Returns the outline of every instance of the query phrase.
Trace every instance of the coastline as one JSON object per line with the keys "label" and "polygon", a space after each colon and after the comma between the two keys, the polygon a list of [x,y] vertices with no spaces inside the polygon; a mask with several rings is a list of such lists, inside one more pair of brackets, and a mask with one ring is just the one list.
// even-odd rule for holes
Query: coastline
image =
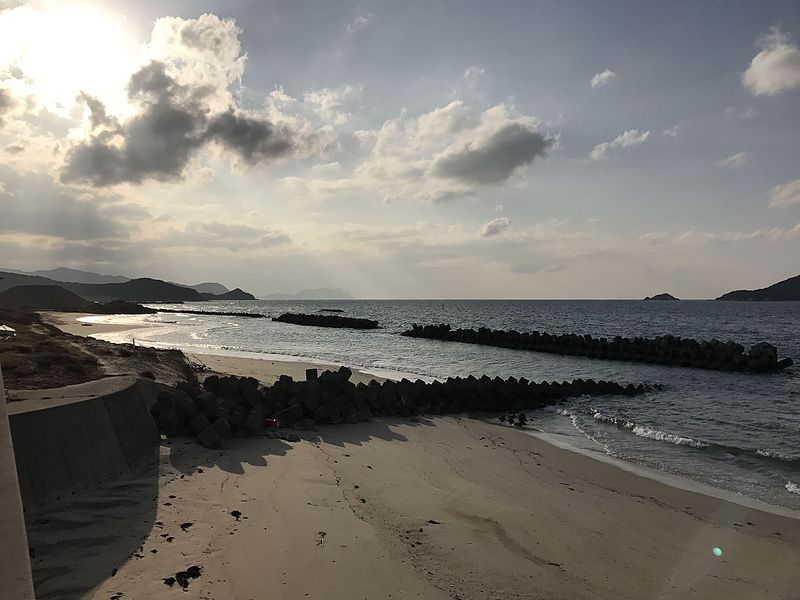
{"label": "coastline", "polygon": [[[304,360],[297,357],[277,355],[260,355],[256,353],[234,352],[224,353],[210,353],[182,350],[191,362],[207,367],[210,371],[239,376],[254,377],[266,385],[271,385],[281,375],[288,375],[297,380],[305,379],[305,370],[315,368],[321,371],[340,366],[332,363],[310,360]],[[46,322],[57,327],[65,333],[85,337],[113,333],[129,332],[131,339],[135,339],[137,331],[147,330],[149,326],[143,325],[111,324],[102,322],[78,321],[90,317],[97,317],[101,319],[108,316],[88,313],[43,312],[39,313]],[[350,381],[367,383],[372,379],[381,380],[387,378],[389,373],[352,367],[353,373]]]}
{"label": "coastline", "polygon": [[[716,487],[676,474],[621,459],[605,452],[589,450],[571,443],[557,434],[534,429],[522,430],[527,434],[555,447],[584,456],[590,460],[604,462],[634,475],[655,481],[668,486],[738,504],[751,509],[764,511],[794,519],[800,519],[800,511],[745,496],[732,491]],[[255,378],[267,385],[271,385],[282,375],[288,375],[297,380],[304,380],[306,369],[315,368],[321,371],[338,368],[341,363],[331,363],[304,359],[296,356],[233,351],[213,353],[181,350],[192,362],[207,367],[210,372]],[[99,315],[92,313],[78,313],[48,311],[40,313],[47,322],[56,326],[66,333],[87,337],[109,333],[129,332],[135,338],[135,332],[161,326],[161,324],[148,325],[110,324],[101,321],[113,315]],[[368,383],[373,379],[380,381],[384,379],[416,378],[433,379],[416,374],[389,370],[372,370],[349,365],[353,372],[350,381]],[[88,321],[88,327],[86,318],[97,318],[96,322]]]}
{"label": "coastline", "polygon": [[[506,427],[466,418],[439,417],[412,419],[376,419],[368,423],[320,427],[318,436],[303,434],[303,441],[293,443],[261,437],[231,440],[221,452],[178,439],[163,441],[158,469],[67,503],[48,521],[58,523],[60,514],[87,524],[80,551],[34,560],[34,572],[60,568],[84,578],[86,597],[159,597],[169,592],[162,579],[193,564],[203,567],[202,576],[190,584],[191,597],[237,598],[258,596],[266,589],[279,598],[317,597],[534,598],[605,598],[782,597],[794,592],[796,566],[800,560],[800,520],[676,484],[672,477],[652,478],[633,468]],[[296,372],[301,379],[308,363],[202,355],[215,370],[260,378]],[[112,521],[144,518],[152,524],[121,551],[109,553],[99,567],[97,557]],[[75,544],[75,529],[54,527],[30,523],[31,545]],[[45,592],[71,584],[63,576],[48,576],[42,585]],[[99,331],[76,323],[69,332],[88,336]],[[115,489],[124,490],[129,502],[120,509]],[[152,491],[129,499],[132,488]]]}

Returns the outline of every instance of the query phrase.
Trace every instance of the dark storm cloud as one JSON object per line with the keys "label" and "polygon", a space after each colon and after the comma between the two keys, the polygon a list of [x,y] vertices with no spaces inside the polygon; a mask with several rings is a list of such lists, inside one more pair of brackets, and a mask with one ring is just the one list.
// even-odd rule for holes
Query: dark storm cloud
{"label": "dark storm cloud", "polygon": [[504,183],[517,168],[530,164],[536,158],[544,155],[554,142],[552,138],[546,136],[528,125],[520,123],[510,123],[505,125],[483,141],[473,143],[461,149],[447,153],[437,158],[432,165],[431,174],[437,177],[452,179],[476,185],[492,185]]}
{"label": "dark storm cloud", "polygon": [[164,181],[180,179],[194,153],[208,143],[217,142],[250,164],[264,163],[286,155],[294,148],[291,132],[277,127],[268,121],[244,115],[232,109],[212,117],[205,101],[212,90],[204,86],[185,86],[178,83],[166,72],[164,64],[154,61],[131,76],[128,88],[129,97],[141,107],[140,112],[121,126],[108,116],[103,105],[94,98],[83,97],[90,109],[92,127],[102,129],[69,151],[61,177],[64,182],[83,181],[100,187],[122,183],[140,183],[149,179]]}
{"label": "dark storm cloud", "polygon": [[256,163],[285,155],[291,151],[293,147],[290,133],[283,128],[279,131],[268,121],[256,119],[243,115],[237,114],[232,110],[214,117],[210,122],[206,132],[207,139],[217,141],[240,156],[249,163]]}
{"label": "dark storm cloud", "polygon": [[85,102],[90,111],[90,123],[93,129],[106,128],[118,128],[118,122],[113,117],[109,116],[104,105],[100,101],[84,92],[79,95],[79,99]]}

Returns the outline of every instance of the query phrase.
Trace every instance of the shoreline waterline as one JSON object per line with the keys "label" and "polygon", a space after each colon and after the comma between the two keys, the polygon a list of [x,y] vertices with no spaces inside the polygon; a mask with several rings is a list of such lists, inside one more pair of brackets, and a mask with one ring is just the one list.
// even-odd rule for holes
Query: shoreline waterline
{"label": "shoreline waterline", "polygon": [[[96,332],[92,327],[66,327],[75,333],[118,343],[129,343],[130,339],[136,338],[136,343],[159,348],[178,348],[191,358],[196,356],[199,362],[211,357],[226,361],[235,361],[239,359],[282,363],[284,370],[294,368],[296,373],[302,373],[296,368],[312,366],[319,368],[336,367],[343,364],[356,370],[368,378],[372,376],[398,380],[404,377],[410,379],[419,378],[429,380],[435,379],[411,372],[349,364],[348,361],[325,361],[315,357],[215,348],[199,348],[190,344],[176,344],[137,338],[137,334],[143,335],[144,331],[154,331],[173,324],[160,322],[147,323],[144,319],[150,315],[131,317],[115,315],[83,315],[72,319],[79,323],[86,323],[111,328]],[[535,435],[548,443],[600,461],[607,462],[628,471],[681,489],[740,504],[746,507],[796,519],[800,518],[800,511],[780,504],[768,502],[728,489],[712,485],[663,469],[656,469],[636,461],[619,457],[587,435],[584,440],[595,447],[590,450],[566,436],[551,432],[539,431]],[[120,320],[139,321],[139,323],[119,323]],[[247,372],[245,368],[233,374],[240,374]],[[224,370],[224,366],[213,370]],[[274,367],[270,372],[277,372]],[[534,433],[526,431],[530,436]]]}

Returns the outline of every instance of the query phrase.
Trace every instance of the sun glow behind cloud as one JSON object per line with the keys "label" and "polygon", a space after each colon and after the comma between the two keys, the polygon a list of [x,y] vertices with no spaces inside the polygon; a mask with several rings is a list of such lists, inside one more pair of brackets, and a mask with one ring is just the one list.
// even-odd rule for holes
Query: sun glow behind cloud
{"label": "sun glow behind cloud", "polygon": [[121,115],[128,113],[128,103],[124,85],[139,61],[137,44],[127,32],[123,18],[112,14],[98,7],[83,3],[51,2],[37,6],[22,6],[5,11],[0,23],[0,73],[14,77],[18,86],[33,96],[37,102],[52,112],[64,115],[69,113],[77,97],[82,91],[103,101],[115,113]]}

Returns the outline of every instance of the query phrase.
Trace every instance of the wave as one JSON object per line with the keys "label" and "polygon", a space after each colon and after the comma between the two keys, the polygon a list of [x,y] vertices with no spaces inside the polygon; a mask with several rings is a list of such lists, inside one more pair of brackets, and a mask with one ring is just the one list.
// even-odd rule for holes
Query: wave
{"label": "wave", "polygon": [[635,435],[649,439],[684,446],[688,446],[700,449],[710,447],[710,443],[675,434],[662,431],[648,425],[642,424],[620,417],[605,415],[599,411],[594,411],[592,416],[595,420],[611,424],[621,429],[630,431]]}
{"label": "wave", "polygon": [[800,467],[800,457],[787,455],[782,453],[761,449],[757,449],[755,453],[758,457],[779,463],[792,465],[796,467]]}
{"label": "wave", "polygon": [[[640,437],[679,446],[687,447],[728,458],[733,457],[758,462],[767,461],[794,470],[800,469],[800,457],[792,456],[769,450],[745,448],[730,446],[661,430],[651,425],[639,423],[624,416],[608,415],[594,408],[589,408],[585,411],[595,421],[607,424]],[[578,430],[587,435],[583,428],[577,425],[574,420],[577,415],[573,412],[560,407],[554,407],[551,411],[570,417]],[[797,484],[792,484],[796,489]]]}
{"label": "wave", "polygon": [[643,425],[635,425],[631,431],[636,435],[650,439],[667,442],[677,445],[683,445],[698,448],[705,448],[709,446],[708,443],[675,434],[665,432]]}
{"label": "wave", "polygon": [[785,487],[788,492],[796,494],[800,494],[800,485],[797,484],[790,481],[786,483]]}

